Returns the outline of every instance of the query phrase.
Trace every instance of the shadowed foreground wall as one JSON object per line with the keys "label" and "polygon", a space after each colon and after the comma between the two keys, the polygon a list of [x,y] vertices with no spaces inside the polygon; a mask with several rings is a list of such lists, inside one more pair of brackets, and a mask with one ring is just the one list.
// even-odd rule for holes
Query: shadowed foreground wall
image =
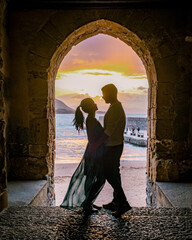
{"label": "shadowed foreground wall", "polygon": [[6,2],[1,0],[0,5],[0,211],[7,206],[8,202],[7,195],[7,175],[6,154],[6,129],[7,121],[6,116],[5,93],[4,89],[6,78],[6,73],[7,75],[6,69],[8,61],[8,48],[6,42],[5,24],[6,8]]}

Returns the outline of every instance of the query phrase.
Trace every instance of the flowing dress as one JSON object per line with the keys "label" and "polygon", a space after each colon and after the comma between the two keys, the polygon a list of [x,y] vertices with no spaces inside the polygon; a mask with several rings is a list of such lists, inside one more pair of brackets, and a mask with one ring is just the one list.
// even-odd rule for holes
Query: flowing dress
{"label": "flowing dress", "polygon": [[69,184],[67,192],[62,203],[59,207],[67,208],[71,209],[77,207],[82,207],[86,205],[91,205],[95,200],[102,189],[104,185],[105,181],[103,165],[104,145],[103,143],[98,147],[96,151],[91,152],[89,151],[90,147],[94,145],[100,138],[103,134],[104,130],[100,123],[96,118],[88,116],[86,120],[86,126],[88,141],[85,152],[80,163],[74,173]]}

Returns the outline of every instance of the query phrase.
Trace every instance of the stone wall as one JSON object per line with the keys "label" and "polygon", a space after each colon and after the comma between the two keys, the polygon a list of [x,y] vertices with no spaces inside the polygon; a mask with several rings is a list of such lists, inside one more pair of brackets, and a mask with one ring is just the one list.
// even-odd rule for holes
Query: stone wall
{"label": "stone wall", "polygon": [[6,116],[6,112],[5,93],[4,89],[6,78],[6,73],[7,47],[5,42],[6,38],[5,33],[5,22],[6,6],[6,2],[1,0],[0,5],[0,211],[7,206],[8,202],[7,189],[6,191],[7,185],[7,178],[6,157],[6,122],[7,124]]}
{"label": "stone wall", "polygon": [[32,12],[15,13],[11,13],[9,20],[10,26],[9,30],[10,44],[12,55],[10,60],[11,78],[9,85],[10,102],[10,113],[8,133],[8,159],[9,179],[44,179],[49,172],[49,168],[52,163],[48,165],[48,154],[54,154],[54,151],[48,149],[54,144],[54,139],[50,143],[48,124],[49,120],[48,107],[48,95],[48,74],[44,67],[42,71],[39,63],[39,69],[32,69],[31,65],[33,65],[32,59],[27,60],[28,55],[30,55],[29,47],[34,36],[37,34],[39,25],[49,17],[49,10],[45,13],[36,11]]}
{"label": "stone wall", "polygon": [[[192,160],[192,78],[191,77],[190,86],[190,97],[191,95],[190,100],[190,118],[189,116],[190,120],[190,128],[189,139],[189,143],[191,156],[190,156]],[[191,68],[190,77],[191,75],[192,77],[192,61],[192,56],[189,57],[190,65],[190,70]],[[192,48],[192,38],[191,36],[191,42],[190,40],[189,44]]]}
{"label": "stone wall", "polygon": [[190,91],[189,58],[190,46],[185,45],[185,37],[190,26],[187,18],[181,23],[180,19],[188,12],[178,12],[175,10],[125,9],[81,9],[16,11],[11,14],[9,32],[12,53],[11,64],[12,77],[9,85],[12,97],[10,110],[9,147],[9,154],[10,177],[17,178],[42,178],[47,174],[52,175],[54,170],[54,81],[60,62],[72,47],[87,38],[100,33],[108,34],[119,38],[133,48],[142,60],[145,66],[149,82],[148,131],[148,176],[153,181],[179,181],[190,176],[190,161],[188,140],[189,134]]}
{"label": "stone wall", "polygon": [[[50,185],[53,183],[55,147],[54,88],[55,77],[60,63],[73,46],[90,37],[100,33],[107,34],[120,39],[132,47],[141,59],[146,69],[149,82],[148,107],[148,143],[147,168],[148,176],[151,182],[160,181],[190,181],[192,170],[191,150],[192,122],[191,84],[192,80],[191,69],[191,43],[185,43],[186,35],[191,34],[192,23],[191,16],[187,9],[133,9],[113,8],[109,9],[103,8],[79,8],[73,9],[34,9],[16,10],[12,9],[9,13],[7,30],[9,38],[10,56],[9,77],[7,83],[8,118],[7,145],[7,160],[9,179],[41,179],[48,178]],[[1,116],[2,153],[5,152],[5,127],[6,123],[4,112]],[[2,193],[6,187],[5,159],[3,156],[0,171],[5,174],[0,184]],[[2,77],[0,86],[3,87],[4,77]],[[4,100],[2,96],[0,100],[5,107]],[[3,67],[1,65],[1,72],[4,76]],[[53,194],[51,186],[49,194]],[[3,51],[0,55],[3,61]]]}

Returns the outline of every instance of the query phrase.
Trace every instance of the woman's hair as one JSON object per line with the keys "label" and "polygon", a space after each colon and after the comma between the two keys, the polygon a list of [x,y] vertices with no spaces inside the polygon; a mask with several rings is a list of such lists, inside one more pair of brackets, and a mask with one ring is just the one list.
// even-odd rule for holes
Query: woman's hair
{"label": "woman's hair", "polygon": [[82,109],[85,113],[89,113],[91,110],[94,103],[94,101],[90,98],[86,98],[82,100],[80,106],[78,106],[75,112],[75,116],[73,122],[73,124],[78,132],[79,132],[79,131],[84,129],[84,116],[80,108],[82,108]]}
{"label": "woman's hair", "polygon": [[79,131],[84,129],[84,116],[80,108],[81,106],[82,105],[78,106],[75,112],[75,116],[73,120],[73,124],[78,132],[79,132]]}

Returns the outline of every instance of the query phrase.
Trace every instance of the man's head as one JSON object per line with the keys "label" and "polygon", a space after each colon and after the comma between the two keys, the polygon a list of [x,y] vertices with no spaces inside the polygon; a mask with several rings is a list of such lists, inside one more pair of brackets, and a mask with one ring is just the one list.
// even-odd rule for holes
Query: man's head
{"label": "man's head", "polygon": [[118,91],[115,85],[113,84],[108,84],[104,86],[101,90],[102,90],[103,98],[104,99],[106,103],[112,103],[117,100],[117,95]]}

